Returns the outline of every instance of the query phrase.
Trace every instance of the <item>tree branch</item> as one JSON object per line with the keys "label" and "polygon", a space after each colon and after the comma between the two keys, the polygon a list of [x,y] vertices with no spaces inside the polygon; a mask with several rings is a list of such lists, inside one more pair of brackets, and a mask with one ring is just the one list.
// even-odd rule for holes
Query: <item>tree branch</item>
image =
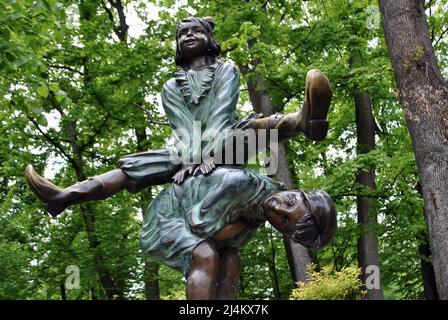
{"label": "tree branch", "polygon": [[105,127],[106,124],[110,117],[110,113],[106,113],[106,115],[102,122],[95,130],[93,134],[89,136],[88,141],[80,146],[80,152],[82,152],[88,147],[94,144],[95,142],[95,138],[102,132]]}
{"label": "tree branch", "polygon": [[59,143],[49,135],[43,131],[37,122],[37,121],[27,114],[25,113],[26,116],[45,139],[48,142],[61,152],[60,153],[71,163],[74,164],[76,163],[73,157],[69,155]]}
{"label": "tree branch", "polygon": [[433,45],[434,49],[437,46],[442,39],[448,32],[448,27],[444,29],[440,35],[437,40]]}
{"label": "tree branch", "polygon": [[107,7],[105,2],[103,0],[102,2],[103,8],[104,8],[108,16],[109,20],[113,23],[115,23],[112,11]]}
{"label": "tree branch", "polygon": [[127,34],[129,27],[126,22],[126,17],[124,12],[124,8],[122,4],[121,0],[108,0],[111,6],[115,8],[118,14],[119,20],[119,25],[115,27],[115,20],[112,11],[107,7],[105,2],[103,0],[102,3],[103,7],[105,10],[107,14],[110,21],[114,24],[114,28],[113,28],[115,33],[121,42],[126,43],[127,35]]}
{"label": "tree branch", "polygon": [[64,69],[78,74],[80,75],[84,75],[85,74],[81,71],[80,71],[68,66],[62,65],[49,64],[49,67],[54,68],[60,69]]}
{"label": "tree branch", "polygon": [[78,181],[82,181],[86,179],[86,177],[83,168],[83,161],[82,152],[80,146],[78,142],[77,129],[77,125],[76,120],[75,120],[68,122],[68,129],[71,143],[70,143],[72,148],[72,152],[74,156],[74,160],[73,164]]}
{"label": "tree branch", "polygon": [[109,0],[109,2],[116,10],[118,14],[119,20],[119,25],[116,30],[117,35],[121,41],[125,43],[126,42],[127,34],[129,27],[126,22],[126,18],[121,0],[117,0],[113,1],[114,0]]}
{"label": "tree branch", "polygon": [[145,113],[147,117],[147,121],[153,124],[160,125],[169,126],[169,123],[164,122],[160,122],[152,119],[152,115],[150,111],[141,105],[139,104],[135,104],[134,106],[141,110]]}
{"label": "tree branch", "polygon": [[425,5],[425,9],[426,9],[430,8],[433,4],[434,0],[429,0]]}
{"label": "tree branch", "polygon": [[116,163],[116,161],[111,160],[113,159],[106,158],[98,154],[98,152],[94,151],[89,151],[87,150],[83,152],[88,155],[92,158],[101,162],[102,164],[107,165],[112,165]]}

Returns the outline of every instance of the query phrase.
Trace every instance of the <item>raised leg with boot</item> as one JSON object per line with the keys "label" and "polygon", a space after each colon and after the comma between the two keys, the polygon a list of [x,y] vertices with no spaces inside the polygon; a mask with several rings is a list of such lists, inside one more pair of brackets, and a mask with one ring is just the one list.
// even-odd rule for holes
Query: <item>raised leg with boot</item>
{"label": "raised leg with boot", "polygon": [[58,215],[71,205],[93,200],[100,200],[105,199],[126,188],[130,185],[129,177],[120,169],[113,170],[101,175],[95,176],[64,189],[60,188],[38,174],[35,170],[32,165],[27,165],[25,172],[26,180],[29,187],[45,205],[48,212],[54,217]]}
{"label": "raised leg with boot", "polygon": [[320,70],[314,69],[309,71],[306,78],[305,93],[305,100],[302,108],[299,112],[295,112],[286,114],[275,114],[271,116],[258,119],[253,121],[250,126],[253,129],[278,129],[278,136],[280,140],[288,138],[303,133],[310,139],[314,141],[320,141],[325,138],[328,130],[328,126],[327,115],[331,101],[332,96],[332,92],[330,83],[326,76]]}

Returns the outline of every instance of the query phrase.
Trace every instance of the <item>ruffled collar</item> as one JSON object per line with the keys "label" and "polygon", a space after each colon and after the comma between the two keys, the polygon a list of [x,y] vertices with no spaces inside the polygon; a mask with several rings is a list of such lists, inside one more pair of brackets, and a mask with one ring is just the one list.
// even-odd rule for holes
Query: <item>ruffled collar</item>
{"label": "ruffled collar", "polygon": [[[183,70],[178,71],[175,76],[175,80],[180,89],[182,95],[187,103],[198,105],[202,98],[206,96],[212,86],[216,69],[221,62],[217,62],[199,71],[190,71],[186,72]],[[200,85],[196,83],[200,81]]]}

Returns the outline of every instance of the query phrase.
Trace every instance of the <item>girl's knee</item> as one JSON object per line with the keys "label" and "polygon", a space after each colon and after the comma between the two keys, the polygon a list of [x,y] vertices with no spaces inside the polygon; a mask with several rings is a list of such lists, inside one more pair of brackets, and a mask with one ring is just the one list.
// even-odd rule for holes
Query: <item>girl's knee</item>
{"label": "girl's knee", "polygon": [[193,263],[218,263],[219,259],[219,257],[218,253],[215,248],[214,245],[206,241],[204,242],[203,242],[199,245],[193,250],[192,257]]}

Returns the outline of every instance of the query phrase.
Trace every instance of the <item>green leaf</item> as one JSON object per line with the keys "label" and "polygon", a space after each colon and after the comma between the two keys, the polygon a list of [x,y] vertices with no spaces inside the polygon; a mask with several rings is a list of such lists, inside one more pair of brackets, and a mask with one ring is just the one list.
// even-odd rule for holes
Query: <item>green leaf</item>
{"label": "green leaf", "polygon": [[20,67],[29,61],[29,57],[27,56],[20,56],[20,57],[14,60],[13,62],[14,66],[19,67]]}
{"label": "green leaf", "polygon": [[66,92],[62,90],[59,90],[55,92],[56,101],[57,100],[60,104],[62,100],[67,96]]}
{"label": "green leaf", "polygon": [[62,99],[61,104],[64,108],[65,107],[71,104],[72,102],[72,100],[68,97],[66,97]]}
{"label": "green leaf", "polygon": [[37,93],[41,96],[45,98],[48,97],[49,91],[48,87],[44,84],[42,85],[41,86],[37,88]]}
{"label": "green leaf", "polygon": [[51,84],[50,83],[49,88],[52,92],[56,92],[60,90],[60,88],[58,84]]}
{"label": "green leaf", "polygon": [[43,72],[42,73],[47,71],[47,67],[46,65],[41,63],[41,64],[38,65],[39,72]]}

